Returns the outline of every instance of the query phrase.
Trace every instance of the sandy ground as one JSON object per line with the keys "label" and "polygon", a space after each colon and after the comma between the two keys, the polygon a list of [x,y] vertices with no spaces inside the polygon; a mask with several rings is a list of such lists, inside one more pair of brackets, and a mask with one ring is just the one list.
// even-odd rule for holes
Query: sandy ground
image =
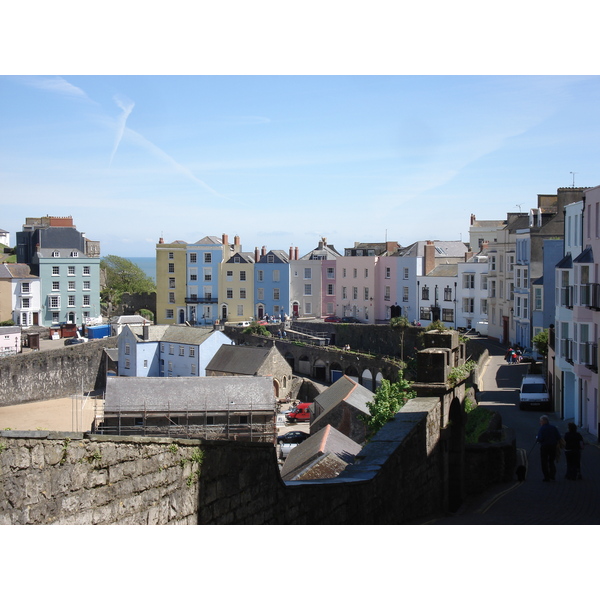
{"label": "sandy ground", "polygon": [[91,429],[91,425],[94,418],[95,404],[95,398],[84,398],[77,396],[22,404],[4,407],[0,407],[0,430],[9,428],[13,430],[42,430],[76,432],[87,431]]}

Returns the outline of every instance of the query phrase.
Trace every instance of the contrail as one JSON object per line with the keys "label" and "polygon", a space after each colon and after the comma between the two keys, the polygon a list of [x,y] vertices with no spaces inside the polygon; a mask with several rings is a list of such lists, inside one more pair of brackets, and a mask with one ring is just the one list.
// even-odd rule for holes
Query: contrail
{"label": "contrail", "polygon": [[126,122],[134,107],[134,102],[116,95],[114,99],[119,108],[123,111],[118,120],[115,141],[109,163],[109,167],[111,164],[122,139],[126,126]]}

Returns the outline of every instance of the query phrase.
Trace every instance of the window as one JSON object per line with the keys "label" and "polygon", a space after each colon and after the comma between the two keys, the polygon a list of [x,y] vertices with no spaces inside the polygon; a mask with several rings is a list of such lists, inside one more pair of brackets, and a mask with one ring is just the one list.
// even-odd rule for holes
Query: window
{"label": "window", "polygon": [[198,277],[197,272],[190,272],[190,281],[197,281]]}
{"label": "window", "polygon": [[490,282],[489,297],[495,298],[496,296],[496,282],[497,281],[493,280]]}
{"label": "window", "polygon": [[264,300],[264,288],[258,288],[257,291],[257,299],[260,300]]}
{"label": "window", "polygon": [[91,303],[91,299],[90,295],[83,295],[83,299],[82,306],[89,307]]}
{"label": "window", "polygon": [[403,270],[403,278],[406,279],[404,280],[409,279],[409,268],[406,268],[406,266]]}
{"label": "window", "polygon": [[126,343],[128,344],[125,344],[125,355],[129,355],[130,353],[130,344]]}
{"label": "window", "polygon": [[190,253],[190,263],[197,263],[197,254],[195,253]]}
{"label": "window", "polygon": [[327,295],[334,295],[334,288],[333,284],[328,284],[327,287]]}
{"label": "window", "polygon": [[60,252],[58,251],[52,251],[51,256],[54,257],[60,257]]}
{"label": "window", "polygon": [[203,273],[204,281],[212,281],[212,269],[210,268],[204,268]]}
{"label": "window", "polygon": [[496,271],[496,258],[494,255],[490,255],[488,260],[489,264],[489,270],[492,271]]}
{"label": "window", "polygon": [[308,303],[305,303],[305,314],[311,314],[312,312],[312,305],[310,302],[306,302]]}
{"label": "window", "polygon": [[305,268],[304,271],[304,279],[311,279],[312,277],[312,269],[310,268]]}
{"label": "window", "polygon": [[452,301],[452,289],[450,286],[446,286],[444,289],[444,301]]}
{"label": "window", "polygon": [[196,375],[196,364],[192,363],[191,366],[190,371],[191,375]]}
{"label": "window", "polygon": [[278,270],[274,270],[272,274],[273,278],[272,280],[275,282],[279,282],[280,280],[280,271]]}
{"label": "window", "polygon": [[244,288],[240,288],[240,299],[246,299],[246,289]]}
{"label": "window", "polygon": [[170,344],[169,347],[169,354],[172,355],[174,354],[174,345]]}
{"label": "window", "polygon": [[212,253],[208,252],[205,252],[204,255],[204,263],[209,264],[207,263],[212,263]]}
{"label": "window", "polygon": [[168,254],[168,258],[169,260],[173,260],[174,258],[174,254],[173,252],[169,252]]}
{"label": "window", "polygon": [[365,268],[364,273],[364,277],[367,278],[368,278],[369,274],[369,269],[367,268]]}
{"label": "window", "polygon": [[463,312],[466,313],[474,313],[474,299],[472,298],[463,298]]}
{"label": "window", "polygon": [[262,270],[257,270],[257,281],[261,282],[264,281],[264,271]]}
{"label": "window", "polygon": [[343,273],[342,275],[344,279],[346,276],[346,268],[343,268]]}
{"label": "window", "polygon": [[165,312],[166,318],[167,319],[173,319],[174,317],[174,310],[172,309],[166,309],[166,314]]}
{"label": "window", "polygon": [[23,282],[21,285],[21,293],[24,294],[29,294],[30,292],[30,284],[27,282]]}
{"label": "window", "polygon": [[534,289],[534,310],[539,311],[543,310],[543,300],[542,291],[543,291],[541,287],[537,287],[535,288]]}
{"label": "window", "polygon": [[227,288],[226,293],[226,298],[229,299],[233,299],[233,289],[231,288]]}
{"label": "window", "polygon": [[342,287],[342,299],[347,299],[347,289],[346,287]]}
{"label": "window", "polygon": [[52,266],[52,274],[53,276],[57,276],[60,275],[60,267],[58,266]]}
{"label": "window", "polygon": [[355,267],[353,270],[353,278],[357,278],[357,270]]}
{"label": "window", "polygon": [[473,274],[464,274],[463,277],[463,288],[466,289],[474,289],[475,287],[475,275]]}
{"label": "window", "polygon": [[74,307],[76,306],[75,301],[75,296],[73,295],[69,295],[68,298],[68,307]]}
{"label": "window", "polygon": [[195,349],[194,347],[190,347],[189,350],[189,357],[195,357]]}
{"label": "window", "polygon": [[237,315],[239,316],[243,316],[244,314],[244,309],[243,305],[237,305]]}
{"label": "window", "polygon": [[126,369],[130,369],[130,361],[131,360],[127,359],[125,361],[125,367]]}
{"label": "window", "polygon": [[60,289],[60,282],[58,281],[53,281],[52,284],[52,290],[55,291],[59,291]]}
{"label": "window", "polygon": [[311,296],[312,294],[312,284],[305,284],[304,287],[304,295],[307,296]]}
{"label": "window", "polygon": [[185,347],[183,346],[179,346],[179,356],[185,356]]}
{"label": "window", "polygon": [[68,275],[70,276],[74,276],[75,274],[75,266],[68,266]]}
{"label": "window", "polygon": [[143,362],[144,369],[145,368],[149,367],[148,366],[148,361],[146,358]]}
{"label": "window", "polygon": [[58,323],[59,321],[59,313],[57,312],[53,312],[52,315],[52,323]]}
{"label": "window", "polygon": [[443,309],[442,310],[442,321],[447,322],[452,322],[454,319],[454,310],[445,308]]}
{"label": "window", "polygon": [[90,275],[91,273],[90,267],[88,266],[83,266],[83,275]]}
{"label": "window", "polygon": [[84,281],[83,282],[83,290],[91,290],[91,282],[88,280]]}
{"label": "window", "polygon": [[240,281],[246,281],[246,271],[240,271]]}
{"label": "window", "polygon": [[369,299],[369,289],[368,287],[364,287],[363,293],[364,291],[364,296],[363,296],[365,301],[368,301]]}
{"label": "window", "polygon": [[384,301],[390,301],[391,297],[391,290],[390,286],[385,286],[384,293]]}
{"label": "window", "polygon": [[481,289],[483,290],[487,290],[488,288],[488,280],[487,276],[483,275],[481,278]]}
{"label": "window", "polygon": [[422,299],[425,300],[429,300],[429,290],[428,286],[423,286],[422,289]]}
{"label": "window", "polygon": [[59,309],[61,308],[61,304],[60,300],[61,300],[60,296],[54,295],[56,296],[51,296],[49,297],[50,303],[50,308],[53,309]]}
{"label": "window", "polygon": [[169,292],[168,301],[170,303],[175,303],[175,293],[173,292]]}
{"label": "window", "polygon": [[403,302],[408,302],[409,300],[409,287],[405,286],[404,288],[403,286]]}
{"label": "window", "polygon": [[507,263],[506,271],[508,272],[512,272],[514,271],[514,267],[515,259],[514,255],[508,254],[506,257],[506,265]]}
{"label": "window", "polygon": [[280,298],[280,292],[279,288],[274,288],[273,291],[273,300],[279,300]]}
{"label": "window", "polygon": [[430,320],[431,318],[431,308],[421,307],[420,310],[420,319],[425,320]]}
{"label": "window", "polygon": [[170,289],[174,289],[176,287],[175,282],[175,278],[169,278],[169,287]]}
{"label": "window", "polygon": [[28,309],[26,308],[30,308],[30,298],[21,298],[21,308]]}
{"label": "window", "polygon": [[168,266],[168,272],[170,273],[174,273],[175,271],[175,267],[174,263],[169,263]]}
{"label": "window", "polygon": [[332,267],[328,267],[327,270],[327,279],[335,279],[335,269]]}
{"label": "window", "polygon": [[481,299],[480,304],[480,313],[486,315],[488,311],[488,306],[487,299]]}
{"label": "window", "polygon": [[274,256],[272,254],[268,254],[270,255],[267,255],[267,263],[274,263]]}
{"label": "window", "polygon": [[74,281],[68,281],[68,290],[71,291],[75,291],[76,289],[76,282]]}
{"label": "window", "polygon": [[353,287],[352,290],[352,296],[354,300],[357,300],[358,296],[358,289],[357,287]]}

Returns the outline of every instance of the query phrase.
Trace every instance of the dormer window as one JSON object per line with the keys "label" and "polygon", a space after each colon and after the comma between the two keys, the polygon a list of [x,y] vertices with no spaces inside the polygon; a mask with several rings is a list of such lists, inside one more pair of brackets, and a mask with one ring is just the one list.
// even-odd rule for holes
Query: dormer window
{"label": "dormer window", "polygon": [[71,257],[78,257],[79,255],[78,251],[74,251],[71,253]]}
{"label": "dormer window", "polygon": [[52,251],[51,255],[53,258],[60,257],[60,252],[58,251]]}

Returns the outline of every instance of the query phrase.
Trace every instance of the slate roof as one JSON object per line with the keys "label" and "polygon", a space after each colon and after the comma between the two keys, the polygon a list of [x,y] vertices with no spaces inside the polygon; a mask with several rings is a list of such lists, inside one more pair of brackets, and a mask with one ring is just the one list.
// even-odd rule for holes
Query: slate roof
{"label": "slate roof", "polygon": [[0,264],[0,278],[31,279],[37,279],[36,276],[31,274],[29,265],[21,263],[14,263],[8,264],[2,263],[4,264]]}
{"label": "slate roof", "polygon": [[362,412],[369,415],[369,411],[366,403],[373,400],[373,393],[366,388],[345,375],[340,378],[326,390],[315,398],[315,403],[321,407],[322,411],[312,423],[317,423],[331,410],[341,402],[345,402]]}
{"label": "slate roof", "polygon": [[573,262],[578,263],[593,263],[594,261],[592,248],[589,247],[584,250],[575,258]]}
{"label": "slate roof", "polygon": [[556,268],[566,269],[570,269],[573,267],[573,263],[572,256],[570,253],[568,253],[557,263]]}
{"label": "slate roof", "polygon": [[201,239],[197,241],[194,245],[221,245],[222,243],[222,239],[218,237],[214,236],[206,236]]}
{"label": "slate roof", "polygon": [[224,344],[219,349],[206,367],[207,372],[212,371],[245,375],[255,375],[267,360],[272,351],[278,352],[275,348],[271,347],[265,348],[245,346],[236,346]]}
{"label": "slate roof", "polygon": [[427,277],[456,277],[458,273],[458,264],[444,264],[436,267],[431,271],[427,273]]}
{"label": "slate roof", "polygon": [[[431,240],[436,248],[435,258],[453,257],[451,258],[463,257],[468,250],[467,246],[464,242],[458,241],[449,241]],[[398,256],[424,256],[424,249],[427,244],[427,241],[417,241],[405,248],[400,249],[395,255]]]}
{"label": "slate roof", "polygon": [[229,411],[229,413],[255,411],[276,411],[276,399],[274,393],[272,377],[178,377],[174,378],[124,377],[107,377],[104,410],[105,414],[142,411],[151,412],[212,412]]}
{"label": "slate roof", "polygon": [[148,339],[146,340],[143,339],[143,325],[126,325],[136,337],[139,342],[160,342],[168,328],[172,326],[168,325],[153,325],[148,327]]}
{"label": "slate roof", "polygon": [[164,333],[160,341],[167,343],[175,343],[195,345],[200,345],[216,332],[212,327],[190,327],[186,326],[170,325]]}
{"label": "slate roof", "polygon": [[306,467],[320,457],[330,453],[346,464],[350,464],[354,461],[354,457],[361,451],[362,446],[329,425],[322,429],[291,450],[281,470],[281,477],[285,480],[292,480]]}
{"label": "slate roof", "polygon": [[125,324],[137,324],[141,325],[146,324],[151,325],[151,321],[139,315],[122,315],[117,317],[111,317],[109,320],[110,323]]}

